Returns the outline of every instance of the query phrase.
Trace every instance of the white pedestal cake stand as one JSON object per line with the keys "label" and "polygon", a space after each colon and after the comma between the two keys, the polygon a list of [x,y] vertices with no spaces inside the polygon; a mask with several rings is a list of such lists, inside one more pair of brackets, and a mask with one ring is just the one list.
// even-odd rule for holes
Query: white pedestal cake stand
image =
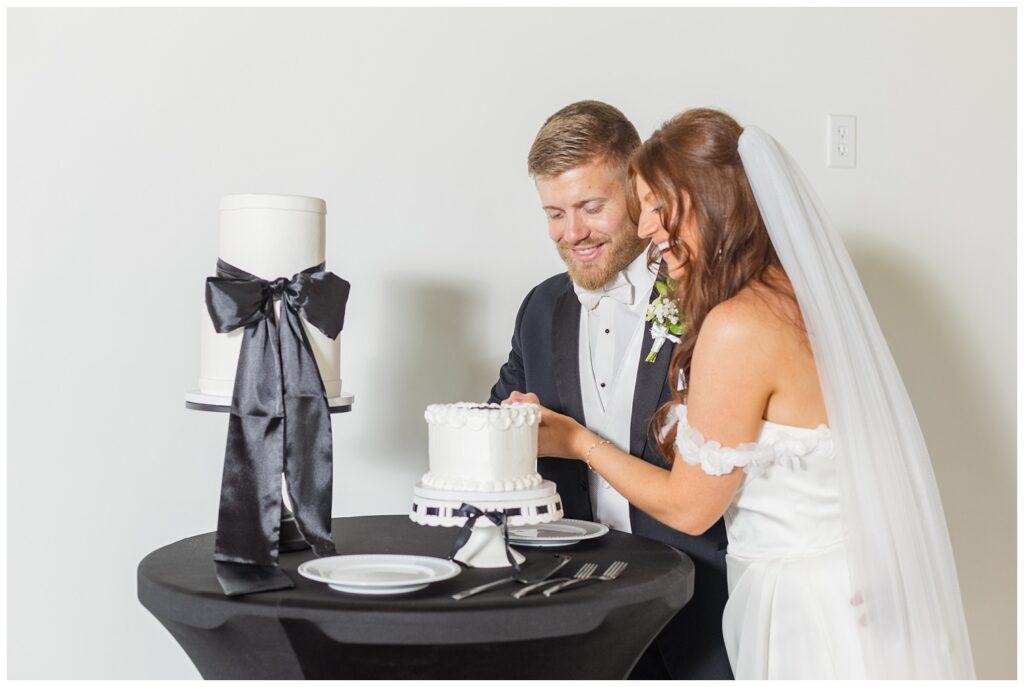
{"label": "white pedestal cake stand", "polygon": [[[414,495],[410,519],[419,524],[428,526],[459,527],[465,524],[467,517],[452,515],[465,503],[485,512],[500,512],[505,513],[508,527],[548,523],[559,520],[563,515],[562,504],[553,482],[543,481],[536,489],[508,492],[465,492],[430,489],[418,483],[414,488]],[[469,540],[455,555],[455,559],[470,567],[491,568],[511,566],[506,553],[503,529],[482,515],[477,519]],[[517,563],[522,563],[526,558],[514,549],[510,549]]]}

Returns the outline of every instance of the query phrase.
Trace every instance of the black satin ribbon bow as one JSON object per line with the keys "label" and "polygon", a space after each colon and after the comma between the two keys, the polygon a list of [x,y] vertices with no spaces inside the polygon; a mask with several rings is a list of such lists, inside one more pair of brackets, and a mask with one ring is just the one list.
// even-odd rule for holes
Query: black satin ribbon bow
{"label": "black satin ribbon bow", "polygon": [[503,528],[503,532],[506,556],[510,563],[516,576],[520,576],[520,567],[512,553],[509,541],[507,518],[505,512],[485,512],[470,504],[463,503],[459,508],[453,511],[452,516],[457,517],[466,517],[467,519],[459,531],[447,559],[453,560],[458,551],[467,543],[472,533],[472,529],[480,517],[484,517],[489,520],[495,525]]}
{"label": "black satin ribbon bow", "polygon": [[[222,334],[244,326],[233,392],[225,456],[215,554],[218,563],[271,567],[270,572],[230,566],[231,572],[219,576],[227,594],[283,588],[282,573],[276,570],[282,506],[281,476],[283,472],[299,532],[319,557],[336,553],[330,527],[333,476],[331,420],[324,385],[299,316],[333,339],[342,331],[350,284],[317,264],[287,279],[264,280],[218,259],[217,276],[206,278],[206,305],[216,331]],[[281,300],[280,323],[274,316],[274,298]]]}

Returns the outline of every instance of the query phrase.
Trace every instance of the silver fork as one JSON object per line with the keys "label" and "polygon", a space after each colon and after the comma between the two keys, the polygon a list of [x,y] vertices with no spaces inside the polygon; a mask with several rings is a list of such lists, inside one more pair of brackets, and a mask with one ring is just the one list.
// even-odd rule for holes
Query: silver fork
{"label": "silver fork", "polygon": [[540,576],[534,576],[530,579],[523,578],[513,574],[463,591],[452,595],[451,598],[455,600],[461,600],[505,584],[517,582],[523,584],[529,584],[547,580],[555,573],[571,561],[572,557],[566,554],[561,554],[557,556],[558,562],[555,566]]}
{"label": "silver fork", "polygon": [[629,564],[624,561],[615,561],[599,576],[588,576],[584,578],[567,580],[547,589],[543,592],[545,596],[549,597],[558,592],[569,587],[574,586],[587,581],[608,581],[616,579],[627,566]]}
{"label": "silver fork", "polygon": [[563,583],[574,580],[579,580],[584,579],[592,575],[597,570],[597,565],[593,563],[585,563],[572,577],[556,578],[550,579],[529,585],[511,595],[516,599],[522,598],[533,591],[550,584],[557,583]]}

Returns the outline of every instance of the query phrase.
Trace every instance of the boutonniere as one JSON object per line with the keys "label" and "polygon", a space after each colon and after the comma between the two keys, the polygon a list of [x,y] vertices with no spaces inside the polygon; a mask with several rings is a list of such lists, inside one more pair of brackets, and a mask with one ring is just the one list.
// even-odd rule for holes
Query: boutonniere
{"label": "boutonniere", "polygon": [[679,308],[675,300],[669,296],[670,291],[674,291],[674,286],[669,282],[656,281],[655,287],[659,295],[647,306],[645,320],[651,323],[650,332],[653,342],[650,352],[645,359],[648,363],[654,363],[666,339],[678,344],[685,327],[680,320]]}

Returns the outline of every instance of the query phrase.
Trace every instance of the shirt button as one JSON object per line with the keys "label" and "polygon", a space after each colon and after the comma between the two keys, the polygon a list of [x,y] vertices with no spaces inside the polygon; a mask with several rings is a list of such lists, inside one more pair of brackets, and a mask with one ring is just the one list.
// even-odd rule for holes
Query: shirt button
{"label": "shirt button", "polygon": [[607,334],[611,333],[610,332],[610,329],[607,329],[607,328],[603,331]]}
{"label": "shirt button", "polygon": [[600,382],[600,387],[603,388],[607,387],[606,386],[606,384],[602,382],[601,384]]}

